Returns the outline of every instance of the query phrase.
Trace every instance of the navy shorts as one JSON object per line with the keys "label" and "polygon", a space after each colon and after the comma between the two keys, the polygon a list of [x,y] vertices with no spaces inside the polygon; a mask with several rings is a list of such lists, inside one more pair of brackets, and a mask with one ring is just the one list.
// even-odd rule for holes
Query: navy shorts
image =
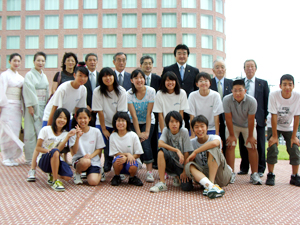
{"label": "navy shorts", "polygon": [[[122,170],[121,170],[120,174],[129,174],[127,175],[131,174],[128,172],[130,167],[133,166],[137,167],[138,169],[138,163],[136,160],[131,166],[129,163],[129,162],[124,163],[123,166]],[[114,164],[115,161],[119,158],[121,157],[119,156],[118,156],[114,158],[112,162]]]}
{"label": "navy shorts", "polygon": [[[95,173],[100,174],[100,167],[96,166],[90,166],[86,171],[82,171],[82,172],[86,172],[87,176],[92,173]],[[75,170],[76,168],[76,166],[80,158],[79,159],[75,161],[74,166]]]}

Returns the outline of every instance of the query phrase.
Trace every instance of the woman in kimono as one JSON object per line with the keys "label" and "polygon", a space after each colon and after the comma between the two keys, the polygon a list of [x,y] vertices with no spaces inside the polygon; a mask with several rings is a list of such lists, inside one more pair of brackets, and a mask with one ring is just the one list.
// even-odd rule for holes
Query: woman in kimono
{"label": "woman in kimono", "polygon": [[2,163],[6,166],[17,166],[18,164],[15,160],[22,156],[23,146],[24,146],[23,142],[19,139],[19,135],[21,127],[22,119],[22,90],[24,79],[17,71],[20,66],[21,62],[21,55],[17,53],[12,53],[9,58],[10,69],[7,70],[0,75],[0,147],[2,155],[3,162]]}
{"label": "woman in kimono", "polygon": [[42,52],[37,52],[34,56],[33,62],[34,66],[25,76],[23,88],[23,94],[25,107],[24,128],[24,145],[25,159],[27,164],[31,164],[32,156],[36,145],[39,132],[42,127],[42,120],[44,111],[49,95],[49,83],[47,78],[42,69],[43,69],[46,61],[46,54]]}

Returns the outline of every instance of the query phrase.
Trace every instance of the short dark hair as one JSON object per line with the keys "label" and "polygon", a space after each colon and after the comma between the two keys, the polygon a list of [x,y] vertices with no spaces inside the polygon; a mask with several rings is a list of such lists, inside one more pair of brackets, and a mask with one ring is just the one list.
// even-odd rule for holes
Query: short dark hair
{"label": "short dark hair", "polygon": [[114,81],[113,86],[114,90],[117,95],[117,97],[120,93],[119,89],[119,85],[117,81],[117,77],[115,73],[112,69],[108,67],[104,67],[104,69],[103,67],[99,73],[98,80],[98,81],[100,88],[99,87],[100,94],[102,94],[106,97],[110,98],[108,94],[107,86],[103,83],[103,77],[107,75],[111,75],[114,76]]}
{"label": "short dark hair", "polygon": [[238,85],[242,85],[245,89],[245,84],[244,79],[238,79],[234,81],[233,80],[233,85],[232,86]]}
{"label": "short dark hair", "polygon": [[130,118],[127,112],[121,112],[117,111],[113,117],[112,123],[114,131],[117,132],[118,132],[117,128],[116,127],[116,122],[118,118],[125,119],[127,123],[126,129],[127,131],[131,131],[130,127],[131,123]]}
{"label": "short dark hair", "polygon": [[177,111],[171,111],[166,115],[165,120],[166,126],[169,130],[169,123],[172,116],[175,120],[179,121],[180,124],[179,129],[180,127],[181,129],[183,120],[181,114]]}
{"label": "short dark hair", "polygon": [[72,57],[75,59],[75,65],[73,69],[73,71],[78,63],[78,60],[76,54],[72,52],[65,52],[64,57],[63,55],[62,63],[61,67],[63,71],[66,70],[66,65],[64,64],[67,58]]}
{"label": "short dark hair", "polygon": [[[145,77],[145,73],[140,69],[135,69],[131,74],[131,79],[132,79],[138,76],[138,74],[141,74],[144,79],[145,80],[146,80]],[[132,94],[135,94],[137,91],[133,83],[131,83]]]}
{"label": "short dark hair", "polygon": [[154,61],[153,57],[152,57],[148,55],[144,55],[146,56],[142,56],[140,59],[140,65],[142,65],[144,61],[144,60],[149,59],[151,59],[152,63],[154,63]]}
{"label": "short dark hair", "polygon": [[85,62],[81,61],[83,62],[79,62],[77,66],[75,67],[74,72],[75,74],[79,71],[86,75],[87,76],[89,76],[89,72],[86,66]]}
{"label": "short dark hair", "polygon": [[180,85],[177,77],[175,73],[171,71],[169,71],[162,75],[160,86],[159,89],[160,90],[162,91],[160,92],[167,93],[167,89],[165,85],[165,82],[168,77],[171,80],[175,80],[176,82],[176,84],[174,90],[176,95],[179,95],[180,93]]}
{"label": "short dark hair", "polygon": [[57,132],[57,128],[56,121],[59,116],[62,112],[64,113],[67,119],[67,123],[65,125],[62,129],[63,130],[69,131],[70,115],[69,111],[67,109],[63,108],[58,108],[54,113],[53,117],[52,126],[51,124],[52,129],[54,132],[55,133]]}
{"label": "short dark hair", "polygon": [[80,108],[76,111],[75,116],[76,121],[78,116],[78,115],[83,112],[86,113],[89,118],[91,118],[91,112],[86,108]]}
{"label": "short dark hair", "polygon": [[85,62],[87,62],[88,58],[91,56],[95,56],[98,61],[98,57],[97,54],[93,53],[88,53],[85,57]]}
{"label": "short dark hair", "polygon": [[191,126],[193,130],[194,128],[194,127],[197,122],[200,123],[204,123],[208,128],[208,123],[209,123],[207,118],[203,115],[199,115],[195,117],[194,117],[192,121],[191,122]]}
{"label": "short dark hair", "polygon": [[257,70],[257,65],[255,61],[256,60],[250,59],[249,59],[245,61],[244,64],[244,70],[245,68],[245,64],[248,62],[254,62],[256,68]]}
{"label": "short dark hair", "polygon": [[18,53],[12,53],[9,57],[9,63],[15,56],[19,56],[22,61],[22,58],[20,54]]}
{"label": "short dark hair", "polygon": [[211,86],[211,77],[208,73],[204,72],[201,72],[197,74],[195,78],[195,83],[199,83],[197,82],[201,79],[200,78],[204,77],[202,78],[209,80]]}
{"label": "short dark hair", "polygon": [[34,56],[33,61],[35,61],[38,56],[43,56],[46,62],[46,54],[43,52],[37,52]]}
{"label": "short dark hair", "polygon": [[280,81],[280,86],[284,80],[292,81],[294,86],[294,77],[292,75],[288,74],[283,74],[285,75],[281,76]]}
{"label": "short dark hair", "polygon": [[127,59],[127,55],[126,54],[122,52],[120,52],[116,53],[113,57],[113,61],[116,61],[116,57],[120,55],[125,55],[126,61]]}
{"label": "short dark hair", "polygon": [[190,52],[188,47],[184,44],[179,44],[175,47],[174,51],[174,55],[176,58],[176,54],[177,50],[184,49],[182,50],[187,50],[188,55],[189,57]]}

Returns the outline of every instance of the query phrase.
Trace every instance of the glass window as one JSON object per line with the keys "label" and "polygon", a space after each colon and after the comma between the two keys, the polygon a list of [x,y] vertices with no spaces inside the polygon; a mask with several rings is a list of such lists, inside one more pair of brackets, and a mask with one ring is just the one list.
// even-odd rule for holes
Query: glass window
{"label": "glass window", "polygon": [[127,58],[126,67],[136,67],[136,54],[127,54]]}
{"label": "glass window", "polygon": [[20,49],[20,37],[18,36],[7,36],[7,44],[6,49]]}
{"label": "glass window", "polygon": [[213,56],[211,55],[202,54],[202,68],[213,68]]}
{"label": "glass window", "polygon": [[84,0],[83,5],[83,9],[97,9],[98,7],[98,1],[96,0]]}
{"label": "glass window", "polygon": [[26,36],[25,41],[25,49],[39,49],[39,36]]}
{"label": "glass window", "polygon": [[185,28],[195,28],[197,27],[196,22],[196,14],[192,13],[182,13],[182,27]]}
{"label": "glass window", "polygon": [[217,59],[220,60],[224,60],[224,58],[220,56],[217,56]]}
{"label": "glass window", "polygon": [[64,29],[78,29],[78,15],[64,15]]}
{"label": "glass window", "polygon": [[196,34],[183,34],[182,37],[182,43],[186,45],[191,48],[192,47],[194,47],[195,49],[196,45]]}
{"label": "glass window", "polygon": [[78,0],[64,0],[64,8],[65,10],[69,10],[78,9]]}
{"label": "glass window", "polygon": [[157,8],[157,0],[142,0],[142,8]]}
{"label": "glass window", "polygon": [[25,21],[25,29],[28,30],[36,30],[40,29],[40,17],[38,16],[26,16]]}
{"label": "glass window", "polygon": [[156,54],[154,53],[143,53],[143,56],[151,56],[153,58],[154,62],[153,63],[153,67],[156,67]]}
{"label": "glass window", "polygon": [[122,14],[122,28],[137,28],[137,14]]}
{"label": "glass window", "polygon": [[196,0],[182,0],[182,8],[196,8]]}
{"label": "glass window", "polygon": [[21,0],[7,0],[7,11],[21,11]]}
{"label": "glass window", "polygon": [[225,50],[224,49],[223,39],[219,37],[217,37],[217,50],[221,51]]}
{"label": "glass window", "polygon": [[177,6],[177,0],[162,0],[162,8],[176,8]]}
{"label": "glass window", "polygon": [[212,3],[213,5],[212,0],[201,0],[201,7],[200,5],[201,9],[208,10],[212,10]]}
{"label": "glass window", "polygon": [[113,58],[114,54],[103,54],[103,63],[102,67],[115,67],[113,63]]}
{"label": "glass window", "polygon": [[57,49],[58,47],[58,35],[46,35],[45,38],[45,49]]}
{"label": "glass window", "polygon": [[[0,0],[0,11],[2,11],[2,0]],[[1,63],[1,58],[0,57],[0,62]],[[1,67],[1,65],[2,64],[0,64],[0,69]]]}
{"label": "glass window", "polygon": [[165,28],[177,27],[177,20],[176,13],[163,13],[162,16],[162,27]]}
{"label": "glass window", "polygon": [[216,30],[223,33],[223,19],[219,18],[216,18]]}
{"label": "glass window", "polygon": [[164,53],[163,56],[163,67],[165,67],[175,63],[176,61],[174,55],[171,53]]}
{"label": "glass window", "polygon": [[21,28],[21,17],[19,16],[7,16],[7,21],[6,30],[20,30]]}
{"label": "glass window", "polygon": [[117,14],[103,14],[102,27],[105,28],[117,28]]}
{"label": "glass window", "polygon": [[2,17],[0,15],[0,30],[2,30]]}
{"label": "glass window", "polygon": [[59,10],[59,0],[45,0],[45,10]]}
{"label": "glass window", "polygon": [[34,55],[25,55],[25,68],[32,68],[34,66],[33,61]]}
{"label": "glass window", "polygon": [[40,0],[26,0],[26,9],[27,11],[34,10],[40,10]]}
{"label": "glass window", "polygon": [[59,29],[59,16],[57,15],[45,15],[44,28],[47,29]]}
{"label": "glass window", "polygon": [[222,0],[216,0],[216,12],[223,14],[223,4]]}
{"label": "glass window", "polygon": [[190,53],[188,57],[187,64],[188,64],[194,67],[198,67],[197,66],[196,54],[192,53]]}
{"label": "glass window", "polygon": [[[0,35],[0,50],[2,45],[2,39]],[[0,67],[1,69],[1,65]]]}
{"label": "glass window", "polygon": [[117,46],[117,35],[115,34],[104,34],[103,37],[103,48],[116,48]]}
{"label": "glass window", "polygon": [[10,55],[7,55],[6,58],[6,67],[7,69],[10,68],[9,59]]}
{"label": "glass window", "polygon": [[176,47],[176,34],[163,34],[162,43],[162,47]]}
{"label": "glass window", "polygon": [[132,48],[130,47],[135,48],[136,46],[136,34],[123,34],[123,47],[126,48]]}
{"label": "glass window", "polygon": [[209,35],[202,35],[201,40],[201,47],[204,48],[209,49],[213,49],[213,37]]}
{"label": "glass window", "polygon": [[137,8],[137,0],[122,0],[122,8]]}
{"label": "glass window", "polygon": [[83,35],[83,48],[97,48],[97,35],[95,34],[91,34],[87,35]]}
{"label": "glass window", "polygon": [[47,59],[46,61],[45,68],[57,68],[58,66],[58,56],[56,55],[47,55]]}
{"label": "glass window", "polygon": [[213,17],[210,15],[201,15],[201,29],[208,29],[212,30],[213,28]]}
{"label": "glass window", "polygon": [[143,40],[142,46],[145,47],[156,47],[156,34],[143,34],[143,37],[142,42]]}
{"label": "glass window", "polygon": [[145,28],[156,28],[157,26],[157,15],[155,14],[142,14],[142,27]]}
{"label": "glass window", "polygon": [[77,48],[77,35],[64,35],[64,48]]}
{"label": "glass window", "polygon": [[98,15],[96,14],[84,14],[83,17],[83,28],[88,28],[86,29],[98,28]]}
{"label": "glass window", "polygon": [[103,0],[102,3],[102,8],[105,9],[116,9],[117,7],[117,0]]}

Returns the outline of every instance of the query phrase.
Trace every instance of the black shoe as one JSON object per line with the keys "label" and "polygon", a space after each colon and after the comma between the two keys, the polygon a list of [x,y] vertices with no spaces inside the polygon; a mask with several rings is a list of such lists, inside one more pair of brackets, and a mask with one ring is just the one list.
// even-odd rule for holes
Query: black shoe
{"label": "black shoe", "polygon": [[114,186],[119,186],[121,182],[121,180],[120,175],[116,175],[112,178],[111,183],[111,185]]}
{"label": "black shoe", "polygon": [[275,184],[275,174],[269,172],[267,175],[266,185],[274,186]]}
{"label": "black shoe", "polygon": [[157,171],[158,167],[157,165],[156,165],[152,165],[152,169],[156,169]]}
{"label": "black shoe", "polygon": [[300,177],[297,173],[294,177],[294,175],[291,175],[290,185],[291,183],[291,185],[300,186]]}
{"label": "black shoe", "polygon": [[241,175],[245,175],[249,173],[244,171],[240,170],[242,171],[240,171],[236,174]]}
{"label": "black shoe", "polygon": [[143,186],[143,183],[142,182],[138,177],[134,176],[135,177],[130,177],[128,183],[129,184],[131,184],[137,186]]}

